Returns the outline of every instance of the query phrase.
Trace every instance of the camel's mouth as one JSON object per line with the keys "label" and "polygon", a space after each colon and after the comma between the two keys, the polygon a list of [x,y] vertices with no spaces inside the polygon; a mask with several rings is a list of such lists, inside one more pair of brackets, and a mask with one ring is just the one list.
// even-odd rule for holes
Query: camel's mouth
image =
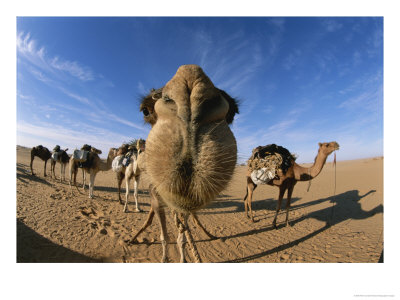
{"label": "camel's mouth", "polygon": [[335,141],[333,147],[334,145],[334,151],[341,149],[340,148],[339,144],[336,142]]}
{"label": "camel's mouth", "polygon": [[149,135],[145,152],[146,158],[146,169],[156,190],[167,204],[175,209],[182,211],[191,211],[204,206],[216,198],[221,191],[226,187],[233,173],[236,163],[237,149],[234,137],[227,124],[223,122],[218,125],[214,124],[207,125],[213,130],[205,128],[208,126],[204,126],[200,129],[206,133],[198,132],[196,136],[196,146],[176,124],[163,125],[163,130],[159,130],[157,123]]}

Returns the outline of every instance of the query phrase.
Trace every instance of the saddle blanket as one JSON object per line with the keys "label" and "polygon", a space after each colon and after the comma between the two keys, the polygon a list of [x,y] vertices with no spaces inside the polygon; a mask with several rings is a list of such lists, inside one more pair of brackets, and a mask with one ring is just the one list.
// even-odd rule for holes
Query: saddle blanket
{"label": "saddle blanket", "polygon": [[251,172],[251,178],[253,182],[257,185],[264,184],[266,184],[275,177],[275,172],[272,172],[272,170],[268,170],[267,168],[260,168],[262,169],[255,170]]}
{"label": "saddle blanket", "polygon": [[84,162],[86,161],[88,157],[89,151],[87,151],[75,149],[73,153],[73,156],[76,161],[80,162]]}
{"label": "saddle blanket", "polygon": [[116,157],[115,157],[112,162],[112,169],[114,172],[118,172],[121,171],[122,167],[126,167],[129,165],[130,161],[130,157],[125,157],[124,155],[120,155]]}

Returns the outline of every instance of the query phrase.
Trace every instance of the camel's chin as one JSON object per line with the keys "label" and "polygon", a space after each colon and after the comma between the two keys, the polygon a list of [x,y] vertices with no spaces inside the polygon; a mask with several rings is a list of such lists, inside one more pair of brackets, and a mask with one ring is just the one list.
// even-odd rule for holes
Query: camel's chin
{"label": "camel's chin", "polygon": [[181,211],[192,211],[205,206],[217,197],[220,192],[226,187],[233,174],[236,163],[237,148],[234,137],[227,124],[211,124],[200,129],[197,133],[196,146],[190,145],[183,136],[181,129],[176,126],[163,126],[162,130],[155,126],[149,134],[146,147],[146,171],[151,178],[152,183],[163,200],[168,206]]}

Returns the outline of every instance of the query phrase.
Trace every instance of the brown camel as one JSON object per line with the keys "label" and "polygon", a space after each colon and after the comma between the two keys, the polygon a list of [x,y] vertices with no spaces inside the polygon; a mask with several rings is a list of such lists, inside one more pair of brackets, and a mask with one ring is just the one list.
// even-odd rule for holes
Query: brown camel
{"label": "brown camel", "polygon": [[193,65],[184,65],[179,68],[171,80],[161,89],[151,92],[150,96],[143,98],[140,109],[144,115],[145,121],[150,123],[152,127],[147,139],[145,152],[146,172],[150,178],[151,207],[147,220],[135,237],[149,225],[156,214],[161,226],[161,240],[163,252],[162,262],[167,262],[167,243],[169,239],[166,228],[165,206],[171,208],[174,213],[175,223],[178,229],[177,243],[181,256],[180,261],[185,263],[184,245],[186,236],[196,262],[201,262],[200,258],[187,223],[188,217],[191,213],[196,219],[195,212],[213,201],[222,190],[226,187],[232,176],[236,164],[237,152],[236,140],[228,125],[238,111],[237,102],[223,91],[215,87],[199,66]]}
{"label": "brown camel", "polygon": [[107,171],[111,169],[111,165],[112,161],[116,155],[118,149],[114,148],[110,148],[107,158],[107,162],[103,162],[98,155],[101,154],[101,150],[91,147],[88,156],[87,160],[83,163],[79,163],[74,157],[74,155],[71,156],[69,163],[69,173],[70,179],[69,183],[71,188],[71,192],[73,195],[72,188],[72,177],[73,179],[73,184],[77,189],[76,183],[76,179],[78,168],[82,168],[85,174],[86,172],[90,174],[89,191],[89,198],[93,198],[93,192],[95,177],[99,171]]}
{"label": "brown camel", "polygon": [[135,210],[136,212],[140,212],[138,201],[138,189],[141,171],[142,171],[144,163],[144,158],[145,140],[139,138],[136,145],[132,145],[124,144],[118,149],[117,156],[123,156],[130,152],[130,161],[127,167],[123,166],[117,173],[118,193],[119,203],[123,204],[120,193],[121,183],[125,177],[126,188],[125,199],[125,203],[123,211],[128,213],[128,208],[127,206],[128,202],[129,190],[129,186],[130,180],[134,179],[134,195],[136,207]]}
{"label": "brown camel", "polygon": [[[291,165],[284,174],[281,167],[279,168],[275,177],[266,184],[279,187],[279,196],[275,216],[272,224],[277,229],[276,222],[278,213],[280,210],[281,204],[284,194],[287,189],[286,220],[286,226],[289,225],[288,219],[291,199],[295,184],[299,181],[309,181],[316,177],[321,171],[325,163],[328,156],[334,151],[339,149],[339,144],[336,142],[331,142],[327,143],[319,143],[319,149],[313,165],[308,168],[302,167],[292,160]],[[245,211],[247,216],[248,217],[254,222],[253,213],[251,207],[252,195],[257,186],[251,177],[251,170],[248,170],[247,177],[247,185],[246,194],[244,198]],[[250,217],[248,213],[249,209]],[[287,151],[284,147],[283,149]]]}
{"label": "brown camel", "polygon": [[51,157],[51,153],[48,148],[41,146],[43,145],[39,145],[37,146],[32,148],[31,151],[31,159],[30,164],[31,174],[34,175],[35,175],[32,168],[33,161],[35,156],[39,157],[40,158],[45,162],[44,165],[44,177],[46,177],[46,167],[48,159],[52,158]]}
{"label": "brown camel", "polygon": [[55,171],[55,167],[57,162],[60,163],[60,182],[62,182],[64,178],[65,181],[65,168],[68,163],[71,157],[67,154],[68,148],[64,149],[66,150],[59,149],[58,151],[54,151],[51,158],[51,173],[52,179],[54,175],[55,180],[56,178]]}

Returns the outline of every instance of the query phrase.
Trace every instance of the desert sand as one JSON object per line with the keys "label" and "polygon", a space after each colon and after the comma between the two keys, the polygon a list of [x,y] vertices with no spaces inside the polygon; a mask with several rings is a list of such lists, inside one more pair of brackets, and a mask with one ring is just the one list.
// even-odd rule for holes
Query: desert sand
{"label": "desert sand", "polygon": [[[284,227],[285,213],[284,208],[278,217],[278,230],[271,226],[277,202],[278,187],[260,186],[254,192],[252,205],[256,222],[252,223],[245,215],[243,201],[246,185],[246,166],[237,166],[231,183],[212,205],[199,211],[199,219],[208,230],[221,239],[211,240],[189,219],[195,241],[203,262],[330,263],[344,262],[361,263],[375,263],[379,261],[383,248],[383,157],[337,162],[336,173],[331,156],[319,176],[313,180],[307,193],[308,182],[299,182],[294,190],[289,218],[291,227]],[[50,177],[50,159],[47,166],[47,177],[43,176],[44,162],[36,157],[32,165],[37,176],[30,175],[30,148],[17,146],[16,183],[17,217],[17,262],[159,262],[162,255],[157,219],[138,239],[138,243],[129,245],[125,242],[137,231],[146,219],[150,206],[148,181],[144,175],[139,186],[139,201],[142,212],[134,213],[134,201],[132,191],[129,198],[128,213],[123,213],[123,206],[118,202],[116,175],[112,170],[97,173],[94,190],[95,198],[89,199],[87,190],[73,188],[73,196],[67,182],[60,183],[60,165],[56,166],[56,180]],[[169,247],[170,262],[179,262],[179,255],[175,242],[177,235],[171,214],[167,213],[168,231],[172,241]],[[189,262],[194,261],[189,250],[186,256]],[[79,170],[77,181],[82,184],[82,174]],[[327,218],[331,218],[331,226],[327,226]],[[281,205],[285,206],[286,197]]]}

